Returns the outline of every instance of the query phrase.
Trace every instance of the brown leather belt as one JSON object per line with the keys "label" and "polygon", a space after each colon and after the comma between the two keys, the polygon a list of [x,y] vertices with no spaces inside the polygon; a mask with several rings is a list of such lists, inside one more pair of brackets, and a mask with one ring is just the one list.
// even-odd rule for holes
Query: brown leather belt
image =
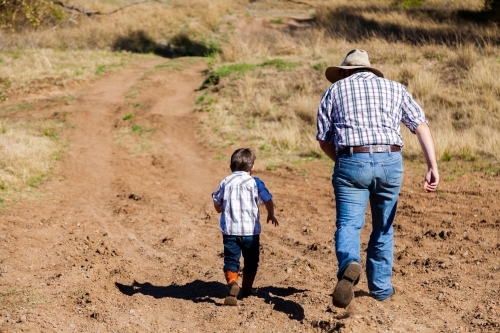
{"label": "brown leather belt", "polygon": [[[373,153],[392,152],[396,152],[401,151],[401,147],[396,145],[373,145],[369,146],[360,146],[352,147],[353,152],[354,153],[369,153],[370,151],[370,147]],[[346,147],[338,151],[337,150],[337,155],[344,154],[350,154],[350,149],[351,147]]]}

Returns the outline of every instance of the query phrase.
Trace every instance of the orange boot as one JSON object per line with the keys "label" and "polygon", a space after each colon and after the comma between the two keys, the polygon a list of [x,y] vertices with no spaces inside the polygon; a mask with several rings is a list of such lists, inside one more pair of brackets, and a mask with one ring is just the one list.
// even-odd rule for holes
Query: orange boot
{"label": "orange boot", "polygon": [[244,272],[243,275],[242,287],[241,294],[241,298],[244,298],[253,295],[253,291],[252,288],[253,284],[256,274],[256,272],[252,272],[248,273],[249,272]]}
{"label": "orange boot", "polygon": [[228,286],[228,293],[225,299],[224,304],[225,305],[230,305],[234,306],[237,305],[237,297],[240,289],[238,285],[238,274],[237,272],[225,271],[225,276]]}

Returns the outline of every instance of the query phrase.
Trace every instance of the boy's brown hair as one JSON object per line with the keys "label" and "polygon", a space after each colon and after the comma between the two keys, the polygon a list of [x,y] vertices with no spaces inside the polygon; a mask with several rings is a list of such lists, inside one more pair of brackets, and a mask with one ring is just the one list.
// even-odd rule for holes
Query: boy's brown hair
{"label": "boy's brown hair", "polygon": [[246,172],[250,171],[254,164],[256,157],[252,150],[248,148],[239,148],[232,154],[230,167],[232,172],[237,171],[246,171]]}

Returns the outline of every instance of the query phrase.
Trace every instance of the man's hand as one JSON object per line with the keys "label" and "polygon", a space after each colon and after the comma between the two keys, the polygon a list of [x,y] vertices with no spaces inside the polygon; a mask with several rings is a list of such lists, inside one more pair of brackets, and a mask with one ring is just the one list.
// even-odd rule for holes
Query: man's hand
{"label": "man's hand", "polygon": [[432,168],[426,173],[424,181],[424,190],[427,192],[434,192],[437,188],[437,186],[439,182],[439,176],[438,172],[434,170]]}
{"label": "man's hand", "polygon": [[320,147],[325,154],[333,161],[335,162],[337,157],[336,154],[336,146],[333,144],[325,141],[319,140],[319,143]]}
{"label": "man's hand", "polygon": [[269,214],[267,218],[267,222],[268,224],[271,220],[272,224],[274,224],[276,226],[280,225],[279,224],[276,218],[274,217],[276,216],[269,216]]}

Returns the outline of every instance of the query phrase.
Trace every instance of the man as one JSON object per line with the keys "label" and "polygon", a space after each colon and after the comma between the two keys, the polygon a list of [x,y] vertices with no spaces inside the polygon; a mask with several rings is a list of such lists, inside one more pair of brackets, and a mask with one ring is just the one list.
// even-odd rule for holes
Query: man
{"label": "man", "polygon": [[428,192],[436,191],[439,180],[438,168],[435,154],[434,143],[423,111],[403,85],[384,78],[382,71],[370,66],[367,51],[356,49],[349,52],[340,66],[333,66],[326,69],[325,76],[332,84],[325,92],[319,105],[317,123],[318,132],[316,137],[323,152],[335,162],[332,182],[336,201],[336,216],[335,249],[338,265],[338,282],[333,292],[332,301],[336,307],[346,308],[354,296],[353,287],[358,282],[362,271],[360,253],[360,232],[365,222],[364,217],[369,200],[372,214],[372,230],[367,248],[366,271],[369,291],[375,299],[382,301],[393,295],[394,291],[391,281],[392,274],[394,241],[392,224],[395,216],[398,198],[402,181],[403,167],[401,150],[403,146],[400,123],[406,125],[412,133],[416,134],[426,159],[428,169],[424,179],[424,189]]}

